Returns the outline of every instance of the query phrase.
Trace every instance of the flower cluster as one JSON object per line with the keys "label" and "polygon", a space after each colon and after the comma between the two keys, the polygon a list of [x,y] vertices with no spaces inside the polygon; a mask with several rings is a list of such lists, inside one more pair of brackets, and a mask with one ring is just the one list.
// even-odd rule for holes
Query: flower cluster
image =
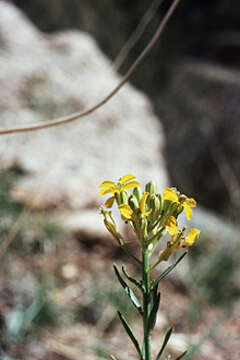
{"label": "flower cluster", "polygon": [[[158,262],[168,260],[169,256],[181,248],[191,246],[198,238],[200,231],[197,229],[190,229],[185,236],[186,226],[181,229],[178,227],[177,218],[184,210],[187,220],[191,219],[192,215],[192,208],[196,206],[196,202],[193,198],[189,198],[179,192],[174,188],[168,188],[164,190],[162,194],[158,193],[156,186],[152,181],[146,184],[144,191],[141,190],[140,183],[135,180],[135,176],[130,173],[120,178],[118,182],[106,181],[99,185],[100,191],[100,195],[113,194],[105,203],[105,208],[110,209],[115,201],[121,214],[122,219],[131,226],[143,249],[153,253],[164,233],[168,232],[171,237],[167,244],[165,249],[161,250]],[[124,246],[125,241],[122,235],[117,231],[116,224],[113,218],[111,210],[107,210],[102,206],[101,211],[104,217],[104,222],[107,229],[113,236],[120,246]],[[131,193],[128,189],[132,189]]]}

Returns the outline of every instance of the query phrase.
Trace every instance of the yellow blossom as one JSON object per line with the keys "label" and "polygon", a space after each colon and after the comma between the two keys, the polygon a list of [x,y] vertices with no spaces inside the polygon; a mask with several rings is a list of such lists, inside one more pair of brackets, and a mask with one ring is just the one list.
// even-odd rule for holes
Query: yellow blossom
{"label": "yellow blossom", "polygon": [[178,250],[183,247],[187,247],[192,245],[197,239],[200,233],[200,231],[201,230],[193,228],[195,229],[190,229],[187,235],[186,236],[183,234],[184,230],[178,232],[171,236],[171,240],[167,243],[167,247],[160,253],[159,258],[160,261],[167,261],[170,255],[175,253]]}
{"label": "yellow blossom", "polygon": [[126,204],[122,204],[118,206],[119,209],[123,217],[125,217],[127,219],[131,219],[133,212],[133,211],[129,205]]}
{"label": "yellow blossom", "polygon": [[[119,181],[115,183],[112,181],[106,180],[108,181],[103,181],[99,186],[100,189],[101,187],[100,194],[102,196],[110,193],[113,194],[119,194],[119,195],[125,190],[130,188],[139,187],[140,183],[135,180],[132,180],[136,178],[133,174],[127,174],[125,175],[119,179]],[[106,208],[111,208],[114,202],[115,198],[116,197],[112,196],[105,203]]]}
{"label": "yellow blossom", "polygon": [[166,229],[169,233],[171,235],[175,235],[178,231],[177,221],[175,217],[171,216],[169,216],[166,221]]}
{"label": "yellow blossom", "polygon": [[185,238],[185,240],[182,246],[191,246],[197,239],[200,233],[200,230],[198,229],[193,228],[192,230],[191,228]]}
{"label": "yellow blossom", "polygon": [[[139,209],[141,218],[143,218],[147,216],[151,213],[152,209],[151,209],[148,211],[146,211],[146,201],[149,194],[148,192],[144,192],[140,201],[139,207],[140,208],[136,210],[138,211],[136,214],[138,213],[139,215]],[[124,217],[129,220],[132,219],[133,221],[133,214],[134,212],[131,207],[127,204],[120,204],[118,207],[123,217]]]}
{"label": "yellow blossom", "polygon": [[173,189],[169,188],[168,188],[163,191],[163,199],[165,200],[169,200],[177,203],[183,206],[187,218],[189,221],[192,217],[192,211],[191,207],[196,207],[197,204],[194,198],[188,198],[184,195],[178,195]]}

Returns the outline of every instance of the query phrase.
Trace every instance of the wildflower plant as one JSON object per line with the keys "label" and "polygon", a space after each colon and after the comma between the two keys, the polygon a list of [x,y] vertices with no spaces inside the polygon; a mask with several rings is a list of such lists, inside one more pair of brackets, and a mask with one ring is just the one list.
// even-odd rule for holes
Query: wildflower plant
{"label": "wildflower plant", "polygon": [[[191,219],[192,215],[192,208],[196,206],[196,201],[182,194],[174,188],[167,188],[162,193],[158,193],[156,186],[152,181],[147,183],[144,190],[141,189],[140,183],[135,180],[135,176],[131,174],[126,174],[116,182],[110,181],[104,181],[99,185],[100,191],[100,195],[111,195],[105,202],[101,209],[105,226],[114,238],[116,242],[141,269],[141,279],[136,279],[130,276],[124,267],[122,267],[122,275],[114,264],[114,270],[121,285],[129,297],[142,319],[143,327],[143,338],[141,346],[135,336],[125,316],[120,311],[118,314],[123,326],[132,342],[138,354],[139,360],[152,360],[151,345],[151,335],[155,327],[160,301],[161,295],[158,289],[159,282],[183,259],[187,252],[184,252],[175,263],[170,266],[161,274],[155,279],[151,279],[151,273],[160,263],[168,260],[171,255],[183,248],[191,246],[198,238],[200,230],[196,229],[190,229],[186,234],[187,226],[180,228],[177,221],[180,214],[184,211],[187,219]],[[122,218],[125,223],[129,225],[135,234],[137,243],[140,248],[141,257],[139,259],[129,248],[127,242],[122,234],[118,231],[116,223],[113,217],[111,209],[115,202]],[[156,360],[160,360],[173,330],[172,326],[166,334],[159,352],[156,357]],[[127,283],[131,283],[140,290],[141,300],[139,300],[133,289]],[[167,233],[170,238],[165,244],[162,238]],[[111,360],[117,360],[112,354]],[[177,359],[183,358],[184,353]]]}

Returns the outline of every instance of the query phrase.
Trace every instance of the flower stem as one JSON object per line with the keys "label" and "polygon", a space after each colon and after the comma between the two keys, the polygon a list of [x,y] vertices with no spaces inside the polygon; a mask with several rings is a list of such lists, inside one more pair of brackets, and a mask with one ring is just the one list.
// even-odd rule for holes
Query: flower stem
{"label": "flower stem", "polygon": [[144,288],[143,299],[143,327],[144,335],[143,346],[144,360],[150,360],[152,359],[151,354],[151,347],[150,345],[151,337],[149,329],[149,318],[151,310],[151,303],[150,284],[149,263],[149,255],[148,250],[143,248],[142,257],[142,275]]}

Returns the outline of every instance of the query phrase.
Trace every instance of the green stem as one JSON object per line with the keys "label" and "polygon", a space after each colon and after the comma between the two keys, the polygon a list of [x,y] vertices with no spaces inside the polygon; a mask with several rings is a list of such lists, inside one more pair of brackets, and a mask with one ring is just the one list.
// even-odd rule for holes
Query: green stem
{"label": "green stem", "polygon": [[143,346],[144,360],[150,360],[152,359],[151,354],[151,348],[150,344],[151,340],[151,337],[149,329],[149,318],[151,310],[151,303],[150,284],[149,263],[149,254],[147,249],[143,249],[142,256],[142,275],[144,288],[143,299],[143,325],[144,335]]}

